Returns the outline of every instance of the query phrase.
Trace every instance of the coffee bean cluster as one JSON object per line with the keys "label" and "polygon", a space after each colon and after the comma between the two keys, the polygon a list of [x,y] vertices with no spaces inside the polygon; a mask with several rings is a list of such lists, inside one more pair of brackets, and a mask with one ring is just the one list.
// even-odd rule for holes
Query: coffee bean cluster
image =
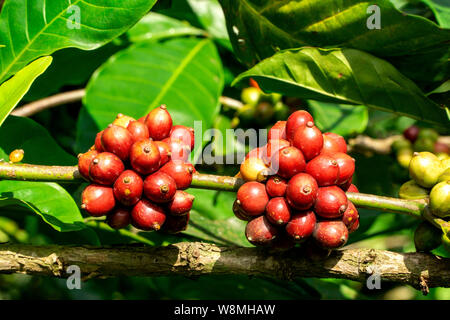
{"label": "coffee bean cluster", "polygon": [[96,135],[95,144],[85,153],[79,155],[78,168],[81,175],[92,183],[83,190],[81,207],[93,217],[106,216],[108,225],[116,229],[124,228],[130,224],[139,229],[149,231],[161,230],[170,233],[183,232],[187,227],[194,197],[183,190],[187,189],[191,184],[194,167],[188,160],[194,145],[194,129],[180,125],[173,125],[171,116],[164,104],[153,110],[147,115],[138,120],[119,114],[112,124]]}
{"label": "coffee bean cluster", "polygon": [[239,188],[233,208],[235,214],[240,220],[248,221],[245,232],[249,242],[255,245],[288,248],[305,241],[326,250],[339,248],[347,242],[349,233],[354,232],[359,226],[359,217],[357,209],[348,199],[345,192],[359,192],[352,182],[355,165],[354,159],[347,154],[347,146],[343,137],[333,133],[323,133],[315,126],[313,117],[306,111],[300,110],[291,114],[287,121],[279,121],[268,131],[267,145],[251,150],[247,155],[240,168],[240,175],[246,182]]}

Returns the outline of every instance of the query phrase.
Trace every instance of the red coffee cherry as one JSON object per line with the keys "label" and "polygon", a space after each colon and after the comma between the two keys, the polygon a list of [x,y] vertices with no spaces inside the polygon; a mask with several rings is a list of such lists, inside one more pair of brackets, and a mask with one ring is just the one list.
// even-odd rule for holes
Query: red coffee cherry
{"label": "red coffee cherry", "polygon": [[287,184],[286,180],[285,180],[280,177],[276,176],[272,176],[267,180],[266,185],[266,190],[269,196],[272,197],[282,197],[286,194]]}
{"label": "red coffee cherry", "polygon": [[172,126],[172,119],[165,105],[161,105],[160,107],[156,108],[149,113],[145,121],[149,132],[150,137],[154,140],[162,140],[169,137]]}
{"label": "red coffee cherry", "polygon": [[329,132],[323,134],[323,148],[321,152],[323,154],[327,153],[332,155],[338,152],[347,153],[347,145],[344,138],[341,136],[337,134]]}
{"label": "red coffee cherry", "polygon": [[286,125],[287,121],[277,121],[268,132],[267,138],[268,140],[269,141],[273,139],[282,139],[287,140],[286,129]]}
{"label": "red coffee cherry", "polygon": [[160,165],[160,159],[161,159],[158,147],[154,142],[149,139],[139,141],[133,144],[131,148],[130,155],[130,163],[133,169],[139,173],[144,175],[152,173],[159,169]]}
{"label": "red coffee cherry", "polygon": [[355,159],[348,155],[349,154],[338,152],[340,153],[335,153],[332,157],[336,160],[339,167],[339,174],[338,178],[336,182],[337,185],[341,185],[344,184],[352,179],[353,174],[355,170]]}
{"label": "red coffee cherry", "polygon": [[313,237],[317,244],[321,247],[327,249],[336,249],[343,246],[347,242],[348,238],[348,231],[346,225],[341,221],[321,221],[316,223],[315,229],[313,233]]}
{"label": "red coffee cherry", "polygon": [[153,203],[146,199],[142,199],[134,206],[131,212],[131,216],[132,218],[131,222],[133,226],[139,229],[149,231],[155,231],[159,230],[166,220],[166,216],[162,207],[158,205]]}
{"label": "red coffee cherry", "polygon": [[324,218],[337,218],[342,216],[347,208],[348,201],[344,191],[336,186],[330,186],[328,187],[323,187],[319,188],[315,205],[314,210],[316,214]]}
{"label": "red coffee cherry", "polygon": [[412,143],[414,143],[417,139],[420,129],[420,128],[414,125],[411,126],[404,130],[403,135],[406,139],[407,139]]}
{"label": "red coffee cherry", "polygon": [[301,151],[294,147],[285,147],[272,157],[271,162],[271,169],[280,176],[284,178],[288,179],[297,174],[305,171],[306,163],[303,155]]}
{"label": "red coffee cherry", "polygon": [[98,184],[107,185],[112,185],[123,171],[125,168],[123,162],[114,154],[107,152],[102,152],[97,155],[91,162],[89,168],[89,176],[92,181]]}
{"label": "red coffee cherry", "polygon": [[171,156],[171,159],[175,161],[182,161],[186,162],[189,158],[189,156],[191,151],[189,147],[184,144],[181,140],[167,138],[162,141],[167,144],[168,144]]}
{"label": "red coffee cherry", "polygon": [[129,209],[119,207],[115,209],[107,215],[107,221],[106,221],[109,226],[114,229],[121,229],[126,227],[130,224],[131,220],[131,215]]}
{"label": "red coffee cherry", "polygon": [[304,125],[298,127],[294,134],[292,141],[292,145],[300,150],[303,154],[307,162],[317,156],[321,152],[323,145],[323,138],[322,134],[318,128],[313,125],[315,124],[311,121],[309,121]]}
{"label": "red coffee cherry", "polygon": [[172,127],[169,138],[170,137],[171,140],[178,140],[182,141],[183,144],[189,147],[189,150],[193,150],[195,141],[194,140],[194,129],[190,127],[188,127],[181,125],[176,125]]}
{"label": "red coffee cherry", "polygon": [[149,134],[147,126],[143,123],[138,121],[131,121],[128,125],[127,129],[130,133],[131,134],[133,143],[139,141],[144,140],[149,138]]}
{"label": "red coffee cherry", "polygon": [[288,201],[289,205],[298,210],[306,210],[310,208],[314,203],[316,201],[318,189],[318,185],[315,179],[310,175],[306,173],[299,173],[291,178],[288,183],[286,193],[286,197]]}
{"label": "red coffee cherry", "polygon": [[248,241],[254,245],[261,246],[267,246],[271,244],[276,238],[278,231],[278,229],[271,225],[265,216],[260,216],[248,222],[245,231],[246,237]]}
{"label": "red coffee cherry", "polygon": [[358,212],[356,208],[351,201],[348,201],[347,208],[344,213],[342,217],[342,220],[348,229],[351,229],[355,223],[359,223],[358,220],[359,220],[359,216]]}
{"label": "red coffee cherry", "polygon": [[188,226],[190,214],[189,215],[189,212],[182,216],[175,216],[167,215],[164,223],[161,229],[162,232],[170,234],[174,234],[179,233],[186,230]]}
{"label": "red coffee cherry", "polygon": [[313,211],[309,210],[310,211],[299,212],[293,215],[290,221],[287,223],[286,228],[287,233],[291,238],[297,242],[301,242],[311,236],[314,230],[316,223],[316,217]]}
{"label": "red coffee cherry", "polygon": [[97,217],[105,215],[109,212],[114,208],[116,204],[112,188],[99,185],[92,184],[87,186],[82,193],[81,199],[82,201],[81,208],[85,210],[92,216]]}
{"label": "red coffee cherry", "polygon": [[144,116],[140,118],[137,120],[141,123],[145,124],[145,123],[147,116]]}
{"label": "red coffee cherry", "polygon": [[254,217],[249,215],[241,208],[240,203],[237,199],[236,199],[233,204],[233,205],[232,209],[235,216],[239,219],[245,221],[249,221],[253,219]]}
{"label": "red coffee cherry", "polygon": [[160,172],[166,173],[174,179],[176,183],[177,189],[183,190],[188,188],[191,184],[192,180],[192,176],[194,169],[192,165],[184,162],[171,160],[163,166],[161,167]]}
{"label": "red coffee cherry", "polygon": [[321,154],[310,161],[306,166],[306,172],[316,179],[319,186],[327,186],[336,184],[338,180],[340,171],[339,172],[339,167],[338,163],[334,158],[329,155]]}
{"label": "red coffee cherry", "polygon": [[360,224],[359,220],[359,216],[355,221],[351,226],[352,227],[348,227],[348,233],[350,234],[354,232],[358,229]]}
{"label": "red coffee cherry", "polygon": [[96,150],[90,150],[85,153],[79,155],[78,158],[78,169],[80,173],[85,179],[89,180],[89,167],[92,160],[100,153]]}
{"label": "red coffee cherry", "polygon": [[144,181],[144,193],[147,198],[152,201],[158,203],[165,203],[171,201],[173,198],[177,189],[176,183],[174,179],[166,173],[158,171],[146,177]]}
{"label": "red coffee cherry", "polygon": [[350,185],[346,191],[348,192],[359,193],[359,191],[357,187],[353,184],[350,184]]}
{"label": "red coffee cherry", "polygon": [[114,125],[111,125],[103,131],[101,138],[101,143],[104,150],[115,154],[122,160],[124,161],[128,159],[131,147],[133,143],[133,139],[129,131],[123,127]]}
{"label": "red coffee cherry", "polygon": [[101,131],[96,134],[95,143],[95,148],[99,153],[104,152],[104,150],[101,143],[101,137],[104,131],[103,129],[102,131]]}
{"label": "red coffee cherry", "polygon": [[287,140],[292,141],[293,140],[295,131],[301,126],[307,123],[308,122],[312,122],[314,121],[312,116],[307,111],[303,110],[298,110],[291,114],[288,119],[286,123],[286,132]]}
{"label": "red coffee cherry", "polygon": [[450,148],[447,144],[440,142],[436,142],[434,145],[433,150],[434,148],[434,153],[443,153],[450,154]]}
{"label": "red coffee cherry", "polygon": [[170,147],[166,142],[160,141],[154,141],[158,148],[160,153],[160,166],[162,166],[167,163],[170,159],[171,155],[170,151]]}
{"label": "red coffee cherry", "polygon": [[274,139],[269,141],[266,145],[265,149],[265,153],[263,155],[263,159],[266,164],[269,164],[273,156],[278,153],[278,151],[290,146],[290,145],[289,141],[281,139],[282,140],[276,140]]}
{"label": "red coffee cherry", "polygon": [[255,216],[262,215],[264,212],[267,204],[269,200],[264,184],[258,182],[252,181],[244,184],[240,187],[237,193],[237,197],[238,203],[243,210],[250,216]]}
{"label": "red coffee cherry", "polygon": [[126,170],[118,177],[114,184],[113,190],[116,198],[119,202],[126,206],[131,206],[136,204],[140,199],[142,195],[143,191],[143,186],[144,184],[142,178],[136,173],[132,170]]}
{"label": "red coffee cherry", "polygon": [[283,225],[289,222],[291,218],[291,210],[286,201],[284,197],[277,197],[269,200],[266,207],[266,217],[272,224],[277,225]]}
{"label": "red coffee cherry", "polygon": [[186,192],[181,190],[177,190],[173,198],[167,205],[168,213],[175,216],[180,216],[188,214],[191,209],[192,208],[195,197],[192,195]]}

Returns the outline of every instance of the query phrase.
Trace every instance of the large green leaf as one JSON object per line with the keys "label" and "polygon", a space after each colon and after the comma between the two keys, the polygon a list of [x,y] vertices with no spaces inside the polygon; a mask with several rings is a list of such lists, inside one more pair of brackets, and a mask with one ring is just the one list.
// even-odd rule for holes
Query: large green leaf
{"label": "large green leaf", "polygon": [[[84,102],[86,109],[79,118],[78,139],[79,148],[86,148],[92,145],[95,131],[108,125],[118,113],[124,113],[137,118],[142,116],[161,104],[166,104],[175,124],[193,126],[195,121],[202,121],[203,129],[210,128],[220,106],[218,101],[223,87],[223,71],[217,51],[210,39],[198,39],[177,38],[162,42],[143,42],[132,46],[114,56],[98,70],[89,83]],[[89,120],[92,123],[88,129]]]}
{"label": "large green leaf", "polygon": [[30,119],[26,118],[10,116],[0,128],[0,159],[7,159],[10,152],[16,149],[23,149],[25,153],[23,162],[34,164],[57,165],[76,165],[77,159],[73,156],[68,154],[59,146],[42,126]]}
{"label": "large green leaf", "polygon": [[139,20],[154,4],[157,0],[75,0],[71,1],[65,0],[6,0],[0,15],[0,43],[7,46],[0,50],[0,81],[4,80],[21,69],[29,62],[41,56],[50,54],[59,49],[70,47],[75,47],[87,50],[94,49],[118,36]]}
{"label": "large green leaf", "polygon": [[332,102],[363,105],[380,110],[387,111],[442,125],[449,125],[449,120],[444,110],[427,98],[415,84],[399,72],[390,64],[365,52],[353,49],[336,49],[300,48],[282,51],[269,58],[264,60],[254,67],[240,75],[235,81],[248,81],[248,77],[256,80],[263,90],[280,93],[301,98]]}
{"label": "large green leaf", "polygon": [[[416,55],[431,48],[437,48],[441,56],[448,56],[450,35],[450,30],[442,29],[432,22],[419,16],[407,15],[399,11],[387,0],[375,1],[380,10],[381,24],[381,29],[369,29],[367,25],[369,18],[373,13],[368,13],[368,8],[375,4],[373,1],[361,0],[302,0],[288,1],[266,0],[220,0],[225,12],[228,30],[235,52],[244,63],[252,66],[262,59],[272,56],[277,50],[306,46],[329,47],[348,47],[366,51],[381,57],[396,57],[404,55]],[[425,59],[421,63],[434,67],[438,62],[441,67],[448,66],[448,61]],[[432,76],[429,72],[422,75],[422,77]]]}
{"label": "large green leaf", "polygon": [[434,14],[436,19],[441,27],[448,28],[450,28],[450,2],[447,0],[421,0],[430,7]]}
{"label": "large green leaf", "polygon": [[66,190],[57,184],[53,183],[32,182],[20,181],[9,181],[5,180],[0,182],[0,206],[15,205],[25,206],[37,214],[41,216],[43,220],[49,224],[55,229],[62,232],[80,230],[85,228],[81,214],[74,200]]}
{"label": "large green leaf", "polygon": [[154,41],[166,38],[189,35],[206,35],[205,31],[192,26],[188,23],[154,12],[151,12],[145,16],[134,26],[127,32],[128,39],[132,42],[149,41]]}
{"label": "large green leaf", "polygon": [[347,136],[361,133],[366,129],[368,122],[368,109],[364,106],[353,106],[322,102],[310,100],[308,102],[309,108],[314,118],[315,123],[321,131],[333,132],[343,136]]}
{"label": "large green leaf", "polygon": [[33,62],[20,71],[12,78],[0,86],[0,127],[6,118],[19,102],[29,89],[34,80],[46,70],[52,61],[52,57],[43,57]]}

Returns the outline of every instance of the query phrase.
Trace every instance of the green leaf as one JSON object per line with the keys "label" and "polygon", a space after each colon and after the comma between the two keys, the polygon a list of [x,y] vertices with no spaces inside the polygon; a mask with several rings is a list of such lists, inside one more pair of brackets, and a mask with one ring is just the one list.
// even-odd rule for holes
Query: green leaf
{"label": "green leaf", "polygon": [[86,50],[92,50],[106,43],[121,34],[138,21],[154,4],[157,0],[103,0],[99,1],[85,0],[35,0],[31,2],[27,0],[6,0],[2,9],[0,17],[0,42],[7,47],[0,50],[0,81],[4,80],[21,69],[28,63],[41,56],[50,54],[59,49],[70,47],[75,47]]}
{"label": "green leaf", "polygon": [[[408,15],[399,11],[387,0],[376,1],[376,5],[380,8],[381,29],[368,29],[367,24],[374,12],[367,11],[375,2],[363,0],[321,0],[286,1],[266,0],[220,0],[225,12],[228,30],[234,51],[245,64],[252,65],[263,59],[271,56],[279,50],[306,46],[329,47],[346,47],[366,51],[380,57],[394,57],[416,55],[427,51],[431,48],[436,49],[441,57],[448,56],[448,42],[450,38],[450,30],[441,29],[431,21],[419,16]],[[440,71],[445,68],[448,78],[448,60],[434,59],[421,59],[421,63],[427,65],[431,69]],[[435,76],[428,71],[422,74],[418,80]]]}
{"label": "green leaf", "polygon": [[40,216],[46,222],[58,231],[64,232],[80,230],[85,228],[81,214],[74,200],[66,190],[57,184],[53,183],[14,181],[9,181],[5,180],[0,182],[0,206],[15,205],[25,206]]}
{"label": "green leaf", "polygon": [[34,80],[46,70],[52,61],[52,57],[43,57],[33,62],[21,70],[12,78],[4,83],[0,87],[0,127],[6,118],[19,102],[29,89]]}
{"label": "green leaf", "polygon": [[450,28],[450,2],[447,0],[422,0],[422,2],[426,4],[430,7],[434,14],[436,19],[441,27],[446,28]]}
{"label": "green leaf", "polygon": [[427,98],[415,84],[399,72],[390,64],[365,52],[353,49],[336,49],[300,48],[282,51],[269,58],[264,60],[254,67],[238,76],[234,83],[241,81],[246,81],[250,78],[255,79],[263,90],[271,92],[277,92],[289,96],[322,101],[361,105],[390,112],[441,125],[449,125],[445,110]]}
{"label": "green leaf", "polygon": [[40,125],[30,119],[20,117],[10,116],[0,128],[0,159],[7,159],[10,152],[16,149],[23,149],[25,153],[23,162],[34,164],[57,165],[76,165],[77,159],[63,150],[53,139],[47,131]]}
{"label": "green leaf", "polygon": [[[78,146],[85,149],[93,144],[95,129],[106,127],[120,112],[136,118],[141,117],[159,105],[166,104],[175,124],[187,125],[193,127],[195,121],[202,121],[203,130],[211,127],[214,119],[218,113],[220,106],[218,101],[222,91],[224,78],[222,66],[216,49],[210,39],[198,39],[177,38],[162,42],[144,42],[136,44],[114,56],[98,70],[89,83],[84,101],[86,111],[80,114],[78,132]],[[85,127],[90,121],[94,128],[89,130]]]}
{"label": "green leaf", "polygon": [[366,128],[368,123],[368,109],[364,106],[354,106],[335,104],[310,100],[308,102],[309,108],[312,113],[315,123],[321,131],[333,132],[343,136],[348,136],[363,132]]}
{"label": "green leaf", "polygon": [[193,27],[188,23],[160,14],[153,12],[151,12],[145,16],[134,26],[127,32],[128,39],[132,42],[149,41],[154,41],[166,38],[176,37],[190,35],[207,35],[203,30]]}

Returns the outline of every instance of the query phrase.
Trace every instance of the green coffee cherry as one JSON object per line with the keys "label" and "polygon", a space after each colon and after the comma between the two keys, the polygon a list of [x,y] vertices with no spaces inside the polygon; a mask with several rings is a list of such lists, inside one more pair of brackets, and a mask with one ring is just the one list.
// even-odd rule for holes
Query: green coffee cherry
{"label": "green coffee cherry", "polygon": [[450,181],[445,181],[437,184],[433,187],[430,193],[430,207],[433,214],[440,217],[446,217],[450,216]]}
{"label": "green coffee cherry", "polygon": [[436,153],[437,158],[442,161],[443,160],[447,159],[448,157],[449,159],[449,155],[445,153],[441,153],[443,152],[439,153]]}
{"label": "green coffee cherry", "polygon": [[391,147],[394,152],[397,152],[403,149],[412,149],[412,144],[410,141],[405,138],[401,137],[393,142]]}
{"label": "green coffee cherry", "polygon": [[271,93],[271,102],[274,104],[279,103],[282,97],[282,95],[278,93]]}
{"label": "green coffee cherry", "polygon": [[413,150],[409,148],[404,148],[400,150],[399,150],[396,155],[397,161],[403,168],[409,168],[409,165],[411,160],[413,156]]}
{"label": "green coffee cherry", "polygon": [[448,168],[439,176],[438,181],[438,183],[448,181],[450,181],[450,168]]}
{"label": "green coffee cherry", "polygon": [[403,199],[409,199],[413,200],[418,199],[422,199],[427,198],[429,194],[429,190],[426,189],[416,184],[414,180],[410,180],[402,185],[399,190],[399,197]]}
{"label": "green coffee cherry", "polygon": [[438,229],[429,223],[424,221],[417,227],[414,233],[414,242],[416,251],[421,252],[428,252],[435,249],[440,246],[441,242],[441,236],[442,232]]}
{"label": "green coffee cherry", "polygon": [[431,128],[421,128],[418,135],[418,139],[431,139],[434,143],[439,137],[439,133],[435,130]]}
{"label": "green coffee cherry", "polygon": [[414,155],[411,160],[409,166],[409,171],[410,177],[416,181],[416,183],[423,187],[427,188],[431,188],[437,183],[439,176],[443,173],[444,169],[442,166],[441,161],[433,154],[429,152],[421,152]]}
{"label": "green coffee cherry", "polygon": [[427,138],[418,138],[414,144],[414,150],[418,152],[422,152],[425,151],[430,152],[434,152],[434,145],[435,141],[431,139]]}
{"label": "green coffee cherry", "polygon": [[289,117],[290,113],[289,107],[286,105],[281,101],[278,101],[274,106],[274,110],[275,114],[274,115],[275,119],[273,120],[278,121],[283,121],[287,119]]}
{"label": "green coffee cherry", "polygon": [[260,98],[261,94],[261,92],[259,89],[252,87],[247,87],[249,88],[244,88],[241,93],[241,99],[244,104],[249,104],[247,105],[255,106],[258,102]]}
{"label": "green coffee cherry", "polygon": [[441,161],[441,166],[445,169],[446,169],[450,168],[450,157],[448,157],[442,160]]}

